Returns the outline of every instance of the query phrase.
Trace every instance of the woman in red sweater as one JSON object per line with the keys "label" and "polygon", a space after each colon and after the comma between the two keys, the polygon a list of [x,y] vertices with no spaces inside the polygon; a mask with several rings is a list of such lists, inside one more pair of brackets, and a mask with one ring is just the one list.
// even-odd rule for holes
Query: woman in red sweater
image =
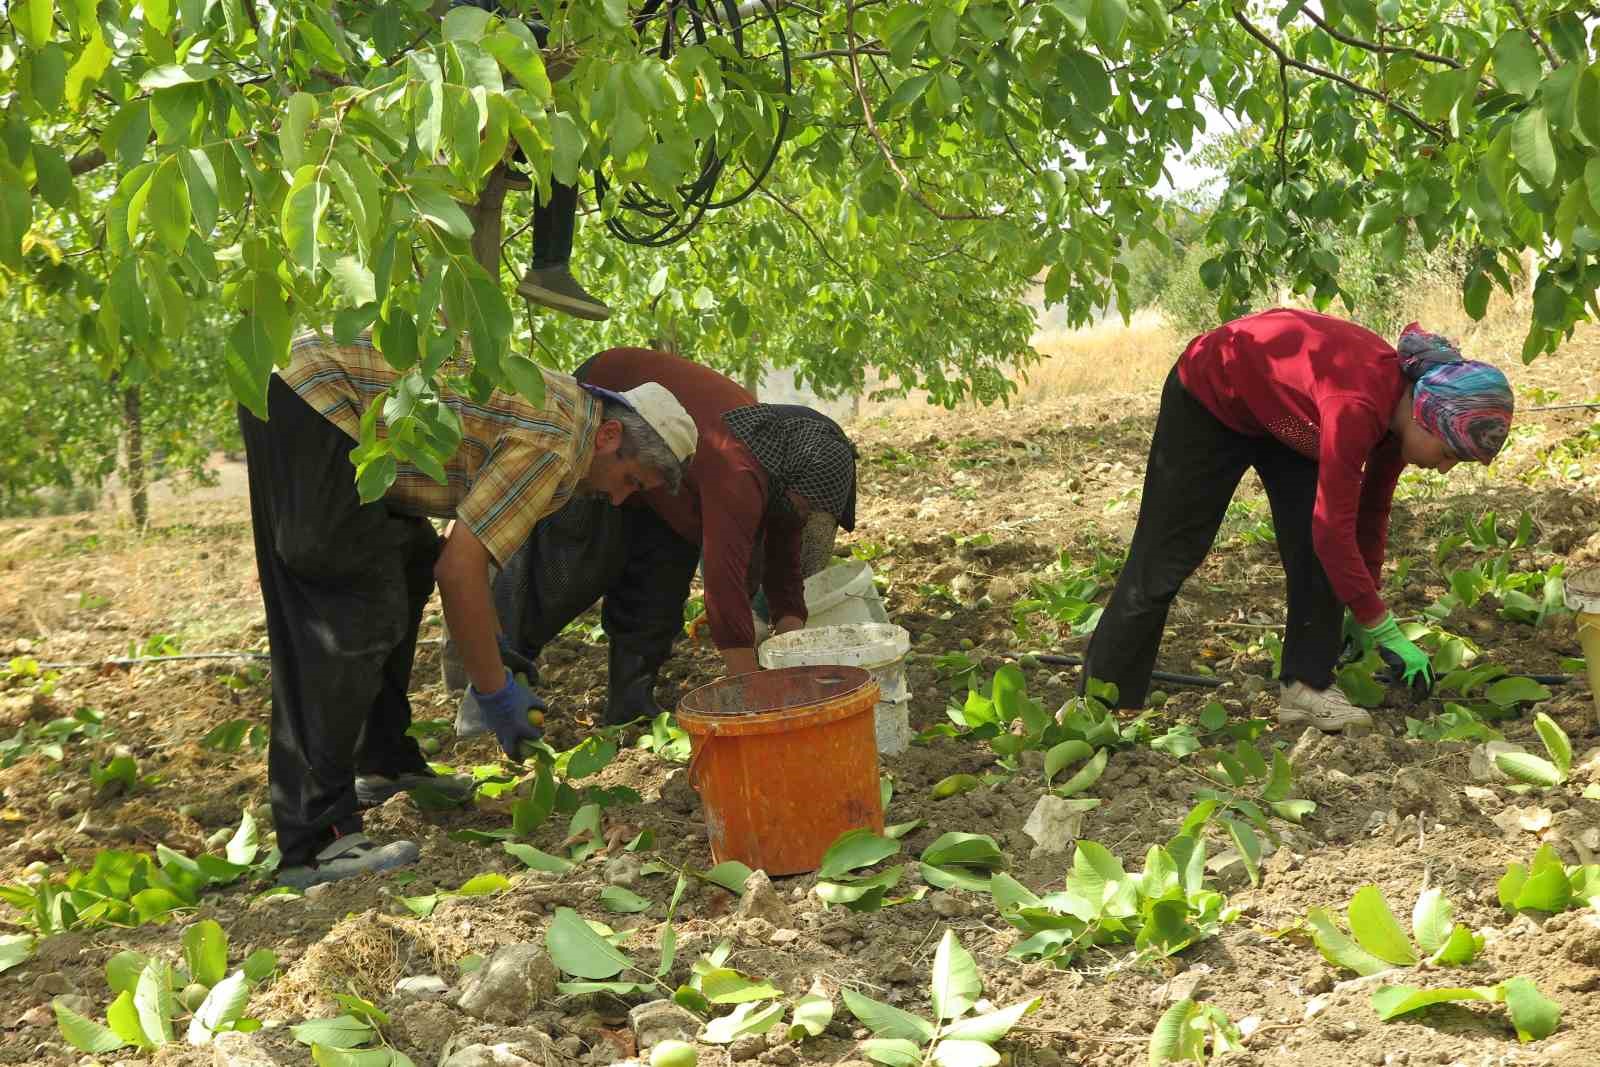
{"label": "woman in red sweater", "polygon": [[1117,684],[1120,707],[1143,706],[1170,603],[1210,549],[1244,469],[1254,467],[1267,493],[1287,580],[1288,618],[1283,644],[1279,722],[1335,730],[1372,721],[1333,685],[1346,607],[1370,641],[1412,686],[1431,688],[1429,657],[1402,634],[1378,592],[1392,498],[1399,475],[1407,463],[1444,472],[1463,460],[1490,463],[1507,437],[1514,403],[1505,375],[1487,364],[1463,360],[1450,341],[1408,325],[1397,348],[1362,326],[1310,311],[1275,309],[1239,318],[1191,341],[1164,386],[1137,523],[1126,564],[1086,652],[1085,676]]}

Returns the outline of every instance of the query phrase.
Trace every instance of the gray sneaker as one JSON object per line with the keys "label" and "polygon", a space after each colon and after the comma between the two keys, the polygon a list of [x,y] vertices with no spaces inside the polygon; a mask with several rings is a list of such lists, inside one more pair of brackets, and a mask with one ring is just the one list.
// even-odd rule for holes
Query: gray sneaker
{"label": "gray sneaker", "polygon": [[375,844],[362,832],[339,837],[319,852],[310,864],[280,869],[278,884],[302,891],[313,885],[410,865],[418,861],[420,854],[417,844],[404,840],[394,841],[380,847]]}
{"label": "gray sneaker", "polygon": [[471,801],[477,785],[470,777],[437,775],[431,771],[413,772],[392,777],[380,775],[358,775],[355,782],[358,809],[376,807],[402,791],[423,794],[440,805],[462,805]]}
{"label": "gray sneaker", "polygon": [[1334,685],[1325,690],[1316,690],[1297,681],[1280,687],[1280,704],[1277,716],[1279,724],[1285,726],[1310,725],[1326,732],[1339,732],[1353,727],[1360,729],[1370,728],[1373,724],[1372,716],[1365,710],[1353,705],[1338,686]]}
{"label": "gray sneaker", "polygon": [[572,275],[566,264],[555,266],[529,269],[518,286],[518,292],[530,302],[592,321],[603,321],[610,317],[611,309],[582,288]]}

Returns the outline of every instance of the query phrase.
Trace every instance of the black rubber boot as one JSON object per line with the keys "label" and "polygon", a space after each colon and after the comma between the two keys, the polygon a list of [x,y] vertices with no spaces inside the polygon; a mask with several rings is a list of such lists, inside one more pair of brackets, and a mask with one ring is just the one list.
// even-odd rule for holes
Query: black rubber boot
{"label": "black rubber boot", "polygon": [[609,670],[607,703],[604,718],[605,725],[619,725],[639,719],[650,721],[663,710],[656,702],[654,692],[658,672],[664,660],[664,656],[645,656],[612,643],[609,647]]}

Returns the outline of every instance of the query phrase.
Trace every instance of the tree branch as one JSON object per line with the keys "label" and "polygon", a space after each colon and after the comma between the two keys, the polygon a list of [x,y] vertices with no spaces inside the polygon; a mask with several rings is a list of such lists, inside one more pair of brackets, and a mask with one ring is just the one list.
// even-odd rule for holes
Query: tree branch
{"label": "tree branch", "polygon": [[786,213],[796,220],[808,233],[816,243],[823,256],[841,272],[848,274],[848,270],[831,252],[823,238],[803,215],[784,200],[764,187],[758,187],[758,191],[774,202]]}
{"label": "tree branch", "polygon": [[104,165],[107,161],[107,157],[104,151],[98,147],[74,156],[68,163],[69,172],[74,178]]}
{"label": "tree branch", "polygon": [[1346,44],[1371,52],[1404,55],[1420,60],[1442,64],[1459,70],[1464,65],[1452,58],[1404,46],[1393,46],[1365,40],[1336,30],[1326,22],[1324,18],[1308,7],[1302,7],[1302,13],[1320,29],[1334,39]]}
{"label": "tree branch", "polygon": [[992,220],[993,215],[982,213],[945,213],[933,204],[911,181],[899,165],[877,125],[868,96],[863,84],[857,51],[858,43],[853,21],[857,4],[852,0],[846,5],[846,33],[849,46],[847,55],[854,91],[861,106],[866,127],[886,164],[899,180],[901,188],[932,214],[943,221]]}
{"label": "tree branch", "polygon": [[1291,105],[1287,75],[1287,65],[1284,59],[1280,56],[1278,67],[1282,106],[1282,115],[1277,138],[1277,152],[1280,168],[1280,183],[1286,185],[1288,178],[1288,166],[1286,154],[1287,133],[1291,122]]}
{"label": "tree branch", "polygon": [[1284,64],[1345,86],[1360,95],[1373,99],[1403,117],[1418,129],[1442,140],[1446,137],[1445,130],[1432,125],[1406,106],[1392,100],[1385,94],[1354,81],[1336,72],[1307,63],[1292,57],[1279,45],[1249,21],[1238,8],[1230,8],[1233,17],[1250,35],[1258,40]]}

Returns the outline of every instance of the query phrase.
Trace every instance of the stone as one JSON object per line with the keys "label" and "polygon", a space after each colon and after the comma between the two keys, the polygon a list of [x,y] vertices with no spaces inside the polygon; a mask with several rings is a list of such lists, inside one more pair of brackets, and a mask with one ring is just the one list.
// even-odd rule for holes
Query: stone
{"label": "stone", "polygon": [[738,919],[762,918],[778,929],[793,927],[794,920],[789,907],[776,890],[766,872],[757,869],[746,881],[736,913]]}
{"label": "stone", "polygon": [[306,900],[317,900],[332,895],[335,887],[335,882],[322,882],[306,888],[302,893]]}
{"label": "stone", "polygon": [[689,780],[687,769],[680,769],[672,773],[660,787],[659,796],[661,803],[670,810],[683,814],[692,814],[699,806],[699,797]]}
{"label": "stone", "polygon": [[535,1006],[555,995],[559,973],[544,948],[535,944],[519,943],[500,947],[476,970],[467,975],[462,981],[456,1005],[468,1014],[485,1021],[511,1024],[523,1021]]}
{"label": "stone", "polygon": [[406,976],[395,983],[394,992],[402,998],[417,1000],[443,1000],[449,992],[449,986],[443,979],[435,975]]}
{"label": "stone", "polygon": [[446,1003],[435,1001],[421,1001],[408,1004],[403,1011],[397,1012],[395,1018],[411,1046],[425,1053],[430,1061],[437,1059],[441,1050],[452,1038],[460,1027],[461,1019],[458,1013]]}
{"label": "stone", "polygon": [[801,936],[800,931],[792,928],[781,928],[773,931],[768,939],[770,943],[780,945],[793,943],[799,940]]}
{"label": "stone", "polygon": [[524,1045],[503,1042],[491,1045],[480,1043],[469,1044],[454,1050],[439,1062],[439,1067],[540,1067],[540,1061],[533,1058],[533,1051]]}
{"label": "stone", "polygon": [[1474,780],[1482,782],[1505,782],[1511,780],[1499,768],[1494,760],[1496,756],[1502,754],[1528,754],[1523,747],[1509,742],[1495,740],[1478,745],[1471,750],[1469,758],[1469,773]]}
{"label": "stone", "polygon": [[1454,785],[1435,772],[1419,767],[1405,767],[1398,771],[1394,778],[1391,800],[1399,814],[1431,814],[1434,818],[1447,823],[1458,822],[1463,812],[1463,802]]}
{"label": "stone", "polygon": [[1514,836],[1520,832],[1539,833],[1548,828],[1551,824],[1553,814],[1550,809],[1531,805],[1505,808],[1490,819],[1507,834]]}
{"label": "stone", "polygon": [[972,909],[970,904],[957,895],[946,891],[937,891],[929,896],[928,903],[930,908],[935,914],[948,919],[958,918],[967,915]]}
{"label": "stone", "polygon": [[50,1027],[55,1025],[56,1020],[52,1008],[46,1003],[34,1006],[23,1013],[19,1020],[19,1026]]}
{"label": "stone", "polygon": [[1569,961],[1582,965],[1600,967],[1600,917],[1590,912],[1586,912],[1570,927],[1563,945],[1563,953]]}
{"label": "stone", "polygon": [[1032,857],[1064,853],[1078,838],[1086,814],[1066,799],[1047,794],[1040,797],[1023,827],[1023,832],[1036,843],[1031,853]]}
{"label": "stone", "polygon": [[77,988],[70,978],[65,974],[60,972],[47,972],[37,976],[30,986],[31,993],[41,996],[48,997],[77,992]]}
{"label": "stone", "polygon": [[642,876],[642,863],[634,854],[623,852],[611,857],[605,862],[604,877],[610,885],[626,888],[630,888],[638,884]]}
{"label": "stone", "polygon": [[254,1034],[228,1031],[217,1034],[211,1042],[213,1067],[277,1067],[278,1060],[262,1047]]}
{"label": "stone", "polygon": [[729,1049],[730,1059],[734,1062],[744,1062],[757,1058],[766,1050],[765,1039],[760,1035],[751,1035],[739,1039],[733,1042]]}
{"label": "stone", "polygon": [[662,999],[639,1004],[629,1011],[628,1019],[638,1048],[645,1049],[661,1041],[670,1039],[692,1041],[700,1030],[700,1022],[697,1017],[671,1000]]}
{"label": "stone", "polygon": [[1334,975],[1327,967],[1320,965],[1315,965],[1305,976],[1302,982],[1302,987],[1306,993],[1315,994],[1323,994],[1332,990],[1334,985]]}

